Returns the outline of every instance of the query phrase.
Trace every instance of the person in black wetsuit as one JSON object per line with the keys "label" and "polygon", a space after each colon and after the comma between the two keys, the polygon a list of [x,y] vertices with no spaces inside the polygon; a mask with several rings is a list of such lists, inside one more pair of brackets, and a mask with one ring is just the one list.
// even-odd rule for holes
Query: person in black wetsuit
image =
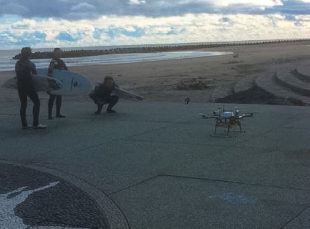
{"label": "person in black wetsuit", "polygon": [[108,76],[104,78],[104,82],[95,87],[95,89],[91,92],[89,96],[93,99],[94,103],[97,104],[97,110],[94,114],[100,114],[102,110],[104,104],[108,104],[107,111],[109,113],[115,113],[115,111],[111,109],[117,104],[119,97],[115,95],[112,95],[112,93],[118,86],[114,81],[112,77]]}
{"label": "person in black wetsuit", "polygon": [[20,115],[23,129],[27,129],[28,127],[26,116],[27,100],[27,96],[31,99],[33,103],[33,129],[43,129],[47,127],[45,125],[39,124],[40,102],[38,95],[34,87],[33,82],[33,78],[37,73],[35,64],[30,61],[29,59],[32,53],[31,48],[29,47],[25,47],[21,49],[21,55],[20,59],[16,62],[15,69],[17,80],[17,85],[19,97],[21,105],[20,108]]}
{"label": "person in black wetsuit", "polygon": [[[59,48],[55,48],[53,54],[55,55],[54,56],[49,65],[48,71],[48,75],[51,77],[53,77],[53,73],[54,69],[63,70],[68,70],[67,66],[61,58],[62,54],[62,50]],[[65,118],[65,116],[61,114],[60,109],[61,109],[62,101],[62,96],[60,95],[55,95],[49,94],[48,107],[48,119],[51,120],[53,119],[52,114],[53,105],[56,98],[56,117],[59,118]]]}

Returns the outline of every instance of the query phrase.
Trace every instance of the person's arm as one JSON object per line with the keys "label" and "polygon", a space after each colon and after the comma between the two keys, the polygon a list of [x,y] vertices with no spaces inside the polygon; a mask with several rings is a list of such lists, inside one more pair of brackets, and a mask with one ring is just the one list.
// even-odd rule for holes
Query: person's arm
{"label": "person's arm", "polygon": [[17,76],[19,74],[21,70],[20,69],[20,63],[18,60],[15,65],[15,72]]}
{"label": "person's arm", "polygon": [[57,67],[54,67],[60,70],[64,70],[68,71],[68,69],[65,63],[62,59],[57,59]]}
{"label": "person's arm", "polygon": [[55,63],[54,59],[53,61],[52,59],[51,61],[48,68],[48,76],[50,76],[50,78],[53,74]]}
{"label": "person's arm", "polygon": [[35,64],[31,62],[32,66],[31,67],[31,71],[32,75],[37,75],[37,72]]}
{"label": "person's arm", "polygon": [[22,76],[21,72],[21,68],[20,61],[16,62],[15,66],[15,70],[17,81],[21,80],[22,79],[21,74]]}
{"label": "person's arm", "polygon": [[63,60],[64,69],[67,71],[69,71],[68,67],[67,66]]}
{"label": "person's arm", "polygon": [[96,97],[100,97],[101,92],[102,94],[101,86],[102,88],[101,84],[100,84],[96,86],[95,85],[94,94]]}

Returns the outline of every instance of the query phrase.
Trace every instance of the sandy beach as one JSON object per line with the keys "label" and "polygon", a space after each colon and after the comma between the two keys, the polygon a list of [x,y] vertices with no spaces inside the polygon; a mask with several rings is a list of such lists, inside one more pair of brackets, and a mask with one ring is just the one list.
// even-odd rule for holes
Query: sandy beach
{"label": "sandy beach", "polygon": [[[234,86],[238,81],[242,79],[260,75],[272,76],[277,69],[286,68],[292,70],[301,66],[305,66],[309,65],[310,55],[310,42],[305,42],[270,44],[264,44],[244,46],[226,47],[207,49],[203,49],[206,51],[221,51],[234,52],[235,54],[231,55],[160,61],[124,64],[99,65],[72,67],[69,70],[85,75],[95,84],[102,81],[104,77],[109,75],[114,77],[115,81],[123,88],[136,93],[145,97],[145,101],[158,101],[183,102],[186,97],[190,97],[191,102],[213,102],[231,93]],[[1,88],[1,102],[13,100],[17,98],[17,92]],[[0,72],[0,84],[13,75],[13,72]],[[46,97],[45,93],[40,93],[43,99]],[[68,100],[73,98],[67,97]]]}

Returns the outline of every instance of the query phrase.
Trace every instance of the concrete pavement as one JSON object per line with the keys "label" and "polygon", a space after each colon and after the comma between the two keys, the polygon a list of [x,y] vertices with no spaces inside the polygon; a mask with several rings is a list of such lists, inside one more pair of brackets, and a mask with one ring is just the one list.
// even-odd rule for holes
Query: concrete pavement
{"label": "concrete pavement", "polygon": [[[254,117],[243,121],[245,133],[232,132],[230,137],[211,137],[214,125],[213,121],[200,119],[198,112],[210,113],[221,105],[217,104],[195,104],[171,103],[147,102],[137,103],[121,101],[116,108],[117,114],[92,115],[96,107],[89,101],[75,101],[65,99],[63,105],[63,113],[67,115],[66,119],[47,121],[46,100],[42,101],[41,122],[48,124],[48,130],[21,130],[17,104],[11,102],[5,104],[1,110],[0,119],[1,163],[17,164],[56,176],[70,183],[80,189],[96,202],[112,228],[279,228],[310,228],[310,183],[309,179],[310,151],[310,107],[255,105],[238,105],[241,111],[254,113]],[[230,103],[226,108],[234,108]]]}

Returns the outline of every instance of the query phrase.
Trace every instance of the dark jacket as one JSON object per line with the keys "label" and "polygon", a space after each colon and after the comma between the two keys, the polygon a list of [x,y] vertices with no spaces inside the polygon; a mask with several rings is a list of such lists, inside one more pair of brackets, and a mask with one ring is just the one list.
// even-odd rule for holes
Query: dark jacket
{"label": "dark jacket", "polygon": [[107,88],[103,83],[95,87],[95,88],[89,95],[89,96],[96,104],[100,103],[104,103],[104,102],[109,100],[111,96],[111,94],[117,87],[118,89],[118,85],[114,84],[115,85],[111,88]]}
{"label": "dark jacket", "polygon": [[95,97],[100,98],[104,98],[110,96],[111,92],[112,94],[113,88],[109,88],[105,87],[105,85],[103,84],[101,84],[97,86],[96,85],[94,93]]}
{"label": "dark jacket", "polygon": [[113,87],[109,88],[105,86],[106,85],[102,83],[102,84],[99,85],[95,87],[94,92],[94,97],[95,97],[99,99],[104,99],[110,97],[112,92],[117,88],[119,87],[115,84],[114,83]]}
{"label": "dark jacket", "polygon": [[16,63],[15,68],[15,70],[16,74],[18,87],[33,87],[33,83],[32,76],[37,74],[36,67],[34,63],[33,63],[28,59],[21,59]]}
{"label": "dark jacket", "polygon": [[53,71],[54,69],[63,70],[68,70],[67,66],[66,65],[63,60],[59,59],[57,59],[53,58],[50,63],[49,66],[48,71],[48,75],[52,76]]}

